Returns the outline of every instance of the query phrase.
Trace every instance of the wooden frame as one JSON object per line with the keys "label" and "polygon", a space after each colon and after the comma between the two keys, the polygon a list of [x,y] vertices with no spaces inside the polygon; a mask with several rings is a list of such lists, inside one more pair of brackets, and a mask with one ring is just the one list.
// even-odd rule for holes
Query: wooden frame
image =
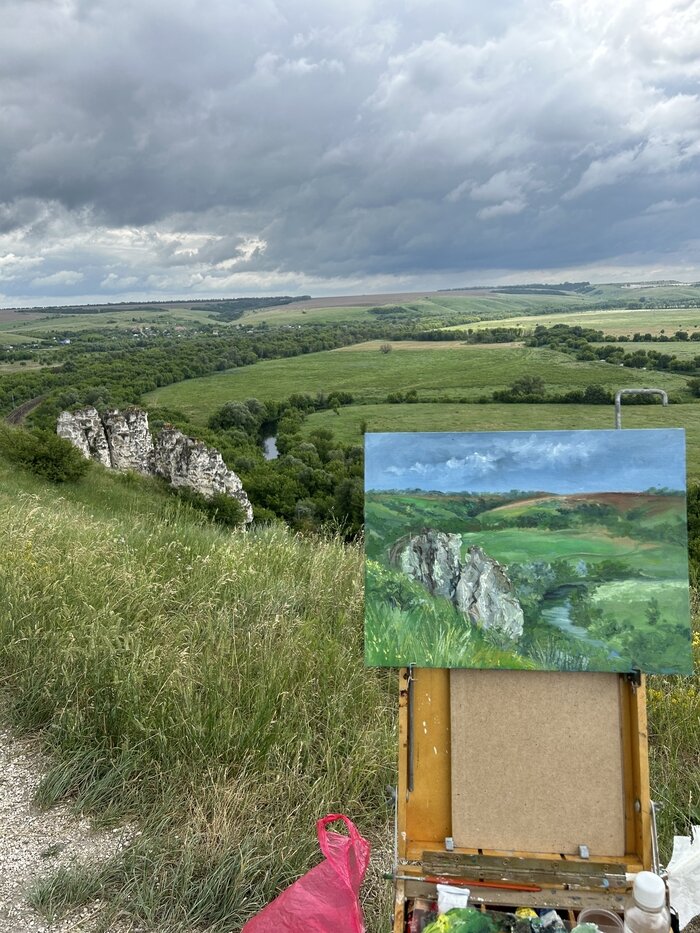
{"label": "wooden frame", "polygon": [[[452,835],[452,781],[450,723],[450,681],[448,669],[404,668],[399,673],[399,771],[397,801],[397,834],[394,933],[403,933],[405,899],[435,892],[434,882],[424,880],[439,875],[481,879],[483,886],[472,889],[471,901],[492,906],[549,906],[571,911],[586,906],[604,906],[621,911],[624,897],[624,874],[652,868],[652,831],[650,807],[645,680],[619,675],[621,729],[623,756],[625,855],[614,857],[601,856],[587,858],[523,851],[458,848],[448,851]],[[486,879],[498,877],[517,886],[527,874],[539,891],[519,891],[489,886]],[[412,746],[412,768],[409,768],[409,741]],[[409,695],[413,725],[409,729]]]}

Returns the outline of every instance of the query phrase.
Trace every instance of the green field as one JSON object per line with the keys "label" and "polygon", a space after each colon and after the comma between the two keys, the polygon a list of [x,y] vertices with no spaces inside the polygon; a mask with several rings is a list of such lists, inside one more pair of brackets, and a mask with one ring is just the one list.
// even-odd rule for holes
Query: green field
{"label": "green field", "polygon": [[[331,410],[310,415],[302,428],[307,433],[318,428],[330,429],[340,442],[360,444],[362,440],[362,425],[366,424],[366,430],[379,432],[402,431],[468,431],[586,429],[614,428],[614,406],[539,404],[454,404],[384,404],[354,405],[341,408],[337,415]],[[696,482],[700,481],[700,404],[675,404],[668,407],[624,404],[623,409],[623,428],[654,428],[683,427],[686,431],[688,478]]]}
{"label": "green field", "polygon": [[23,371],[41,369],[43,364],[32,360],[26,360],[19,362],[0,362],[0,374],[14,373]]}
{"label": "green field", "polygon": [[597,383],[611,388],[653,385],[676,393],[685,389],[686,379],[678,375],[633,371],[602,362],[579,363],[566,354],[535,348],[504,348],[497,351],[473,345],[447,352],[432,349],[414,353],[369,353],[365,350],[349,349],[329,351],[285,359],[272,360],[210,376],[186,381],[158,389],[145,396],[145,406],[162,406],[183,412],[196,425],[204,425],[211,414],[228,401],[257,398],[263,401],[282,400],[295,393],[317,394],[344,391],[352,393],[357,400],[376,403],[383,402],[389,393],[416,389],[418,399],[440,397],[452,402],[461,398],[475,400],[509,384],[523,375],[540,374],[549,389],[561,392]]}
{"label": "green field", "polygon": [[326,306],[321,299],[301,302],[276,308],[267,308],[246,312],[239,320],[243,323],[296,324],[363,320],[370,321],[382,320],[380,316],[369,312],[372,307],[402,307],[421,314],[426,317],[440,317],[446,314],[461,314],[470,319],[475,319],[482,315],[493,316],[522,313],[550,308],[556,310],[570,306],[575,307],[586,303],[586,299],[577,294],[553,295],[507,295],[476,289],[473,293],[425,292],[373,296],[373,301],[369,304],[365,296],[358,296],[356,305],[349,297],[346,304],[339,304],[337,300],[329,299]]}
{"label": "green field", "polygon": [[[700,329],[700,308],[696,309],[620,310],[599,311],[601,310],[579,311],[574,314],[557,313],[528,316],[512,316],[499,321],[500,326],[522,327],[529,330],[533,329],[538,325],[550,326],[557,324],[577,325],[601,330],[612,335],[632,335],[637,332],[657,335],[664,332],[671,337],[676,330],[694,331]],[[447,329],[458,331],[465,328],[482,329],[493,326],[493,322],[484,321],[472,324],[458,325]]]}
{"label": "green field", "polygon": [[368,308],[363,306],[346,306],[323,308],[304,308],[295,304],[291,304],[276,308],[268,308],[247,311],[235,322],[248,325],[260,324],[264,322],[275,325],[328,323],[344,321],[377,321],[376,316],[368,313]]}
{"label": "green field", "polygon": [[49,310],[41,317],[17,313],[13,319],[0,321],[0,339],[7,338],[2,342],[26,342],[33,337],[43,337],[54,334],[100,330],[104,328],[119,330],[131,330],[142,325],[162,327],[189,326],[196,324],[211,324],[217,320],[210,312],[191,310],[185,308],[173,310],[136,307],[128,309],[111,309],[107,312],[78,314],[57,314]]}
{"label": "green field", "polygon": [[[539,310],[544,314],[589,306],[593,309],[607,302],[647,302],[700,301],[700,289],[691,287],[628,288],[613,284],[595,286],[584,292],[567,290],[542,294],[527,289],[520,292],[500,292],[490,289],[483,289],[375,296],[371,305],[367,304],[366,296],[357,296],[357,304],[349,297],[344,305],[331,298],[325,306],[322,299],[286,306],[246,312],[239,320],[244,323],[295,324],[345,321],[378,320],[377,316],[369,312],[370,307],[402,306],[410,311],[417,311],[426,316],[442,316],[446,314],[463,314],[466,319],[475,320],[482,316],[495,319],[535,313]],[[570,317],[565,312],[563,316],[565,322]]]}

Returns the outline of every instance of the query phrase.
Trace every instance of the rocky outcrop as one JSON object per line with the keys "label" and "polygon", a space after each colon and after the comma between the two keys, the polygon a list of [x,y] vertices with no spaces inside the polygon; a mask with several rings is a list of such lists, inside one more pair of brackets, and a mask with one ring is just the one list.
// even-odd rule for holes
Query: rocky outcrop
{"label": "rocky outcrop", "polygon": [[239,477],[227,468],[221,455],[218,451],[188,437],[173,427],[164,427],[156,438],[153,456],[155,473],[166,478],[174,487],[190,487],[208,497],[218,494],[223,494],[237,499],[246,510],[246,521],[252,521],[252,510]]}
{"label": "rocky outcrop", "polygon": [[154,443],[149,429],[147,412],[136,409],[128,409],[124,411],[110,411],[103,416],[102,423],[109,448],[111,468],[121,472],[134,471],[147,475],[153,473],[153,461]]}
{"label": "rocky outcrop", "polygon": [[390,561],[408,576],[424,585],[431,594],[448,598],[459,611],[482,628],[495,630],[512,639],[522,636],[524,618],[522,609],[504,567],[488,555],[478,546],[469,547],[464,558],[461,557],[462,536],[433,530],[427,530],[420,534],[401,539],[390,552]]}
{"label": "rocky outcrop", "polygon": [[245,515],[245,522],[250,522],[253,516],[251,504],[237,475],[227,468],[219,452],[169,426],[164,427],[154,441],[149,429],[147,412],[133,408],[122,411],[110,411],[101,417],[95,408],[88,408],[71,413],[63,412],[58,418],[57,433],[68,440],[83,453],[86,458],[95,460],[107,467],[123,472],[132,470],[145,475],[157,475],[165,478],[173,487],[186,487],[209,498],[217,494],[227,495],[240,503]]}
{"label": "rocky outcrop", "polygon": [[59,415],[57,426],[58,435],[68,440],[83,453],[87,459],[93,459],[107,467],[111,467],[111,462],[109,446],[103,424],[98,413],[95,408],[87,408],[73,413],[63,412]]}

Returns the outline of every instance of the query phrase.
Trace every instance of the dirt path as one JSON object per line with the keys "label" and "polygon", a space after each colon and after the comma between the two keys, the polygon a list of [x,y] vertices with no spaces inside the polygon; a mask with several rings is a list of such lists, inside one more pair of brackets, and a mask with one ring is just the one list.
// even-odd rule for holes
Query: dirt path
{"label": "dirt path", "polygon": [[[32,801],[48,763],[35,741],[15,738],[0,724],[0,933],[95,933],[101,908],[100,902],[91,904],[58,921],[50,922],[30,906],[25,896],[34,883],[59,868],[82,862],[93,862],[108,858],[128,843],[132,831],[121,829],[95,832],[87,819],[74,816],[65,804],[41,811]],[[126,933],[127,928],[110,927],[111,933]]]}

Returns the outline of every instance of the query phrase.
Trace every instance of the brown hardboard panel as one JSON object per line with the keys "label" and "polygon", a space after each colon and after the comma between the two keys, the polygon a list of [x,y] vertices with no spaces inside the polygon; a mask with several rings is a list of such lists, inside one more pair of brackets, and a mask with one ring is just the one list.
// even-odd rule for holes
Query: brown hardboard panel
{"label": "brown hardboard panel", "polygon": [[602,673],[453,670],[450,675],[452,797],[452,834],[457,847],[508,850],[577,855],[581,844],[587,845],[592,857],[625,855],[623,751],[618,675]]}

